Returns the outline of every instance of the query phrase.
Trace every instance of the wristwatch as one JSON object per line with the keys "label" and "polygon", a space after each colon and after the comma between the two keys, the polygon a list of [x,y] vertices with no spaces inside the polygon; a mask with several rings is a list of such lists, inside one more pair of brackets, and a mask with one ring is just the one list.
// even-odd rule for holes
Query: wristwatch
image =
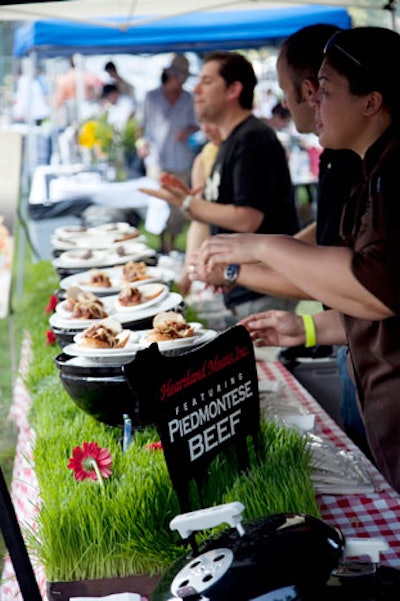
{"label": "wristwatch", "polygon": [[240,265],[231,263],[227,265],[224,270],[224,279],[227,284],[235,284],[239,274],[240,270]]}
{"label": "wristwatch", "polygon": [[184,199],[180,208],[181,212],[188,218],[190,218],[190,206],[192,202],[194,199],[194,195],[189,194]]}

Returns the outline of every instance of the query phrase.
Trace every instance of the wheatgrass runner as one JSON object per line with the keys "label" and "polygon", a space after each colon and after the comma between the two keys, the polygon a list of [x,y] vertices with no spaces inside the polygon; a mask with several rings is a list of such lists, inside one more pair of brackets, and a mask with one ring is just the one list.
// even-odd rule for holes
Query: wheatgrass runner
{"label": "wheatgrass runner", "polygon": [[[31,500],[38,505],[37,525],[29,531],[25,530],[29,546],[38,561],[44,565],[48,581],[63,581],[162,573],[183,553],[176,534],[168,528],[169,520],[179,512],[178,502],[170,481],[162,450],[148,446],[158,442],[158,436],[154,427],[135,432],[126,453],[122,451],[121,430],[98,422],[80,410],[63,389],[53,358],[61,349],[45,344],[49,318],[44,309],[58,282],[50,264],[43,263],[32,266],[26,294],[22,298],[18,311],[21,329],[31,334],[33,356],[27,380],[32,400],[30,420],[35,430],[34,465],[40,489],[40,498]],[[218,457],[210,467],[207,489],[203,493],[203,504],[210,505],[237,499],[245,505],[244,521],[283,511],[300,511],[319,516],[311,479],[311,462],[306,440],[297,433],[272,422],[262,424],[260,457],[256,457],[250,444],[251,470],[245,475],[237,475],[235,459]],[[104,481],[104,487],[94,480],[77,481],[67,466],[73,449],[86,441],[96,443],[110,452],[112,459],[111,476]],[[192,503],[195,508],[200,500],[192,487]]]}

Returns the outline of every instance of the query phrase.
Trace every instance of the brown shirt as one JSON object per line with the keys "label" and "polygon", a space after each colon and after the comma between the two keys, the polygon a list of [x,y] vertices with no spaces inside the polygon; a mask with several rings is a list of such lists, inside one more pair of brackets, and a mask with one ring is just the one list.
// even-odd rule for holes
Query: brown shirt
{"label": "brown shirt", "polygon": [[350,355],[369,444],[378,468],[394,488],[400,493],[400,176],[400,132],[390,127],[368,151],[363,164],[364,172],[363,181],[354,192],[344,210],[341,232],[346,244],[354,249],[353,273],[363,286],[371,292],[396,314],[392,317],[381,321],[372,321],[344,316]]}

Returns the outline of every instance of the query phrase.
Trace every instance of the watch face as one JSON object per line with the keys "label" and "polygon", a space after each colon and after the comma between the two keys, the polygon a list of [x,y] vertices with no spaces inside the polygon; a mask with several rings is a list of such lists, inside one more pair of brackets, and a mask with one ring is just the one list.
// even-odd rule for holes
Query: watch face
{"label": "watch face", "polygon": [[224,273],[224,278],[227,282],[231,283],[235,282],[238,276],[239,272],[239,265],[235,264],[230,264],[225,268]]}

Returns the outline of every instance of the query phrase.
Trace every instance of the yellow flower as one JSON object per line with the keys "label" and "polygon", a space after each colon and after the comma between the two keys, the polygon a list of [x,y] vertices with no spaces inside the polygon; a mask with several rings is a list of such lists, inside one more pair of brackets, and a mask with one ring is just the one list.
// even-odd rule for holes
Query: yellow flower
{"label": "yellow flower", "polygon": [[96,136],[97,123],[95,120],[91,120],[84,123],[81,128],[79,132],[78,140],[80,145],[86,147],[90,149],[99,143],[99,141]]}

